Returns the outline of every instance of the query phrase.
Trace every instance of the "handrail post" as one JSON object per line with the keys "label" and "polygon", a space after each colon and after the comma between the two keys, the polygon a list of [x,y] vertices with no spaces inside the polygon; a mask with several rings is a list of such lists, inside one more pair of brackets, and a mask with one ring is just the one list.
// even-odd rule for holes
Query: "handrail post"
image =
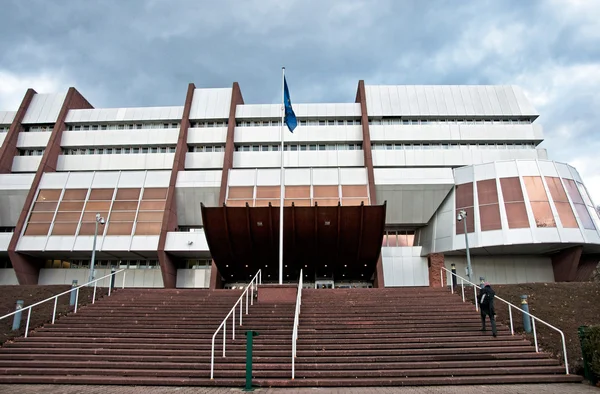
{"label": "handrail post", "polygon": [[440,281],[442,289],[444,286],[443,275],[443,271],[444,270],[440,269]]}
{"label": "handrail post", "polygon": [[225,319],[223,326],[223,357],[226,357],[226,321]]}
{"label": "handrail post", "polygon": [[94,283],[94,288],[93,293],[92,304],[96,303],[95,302],[95,299],[97,287],[97,280],[95,280]]}
{"label": "handrail post", "polygon": [[79,290],[79,286],[76,290],[75,304],[74,313],[77,313],[78,305]]}
{"label": "handrail post", "polygon": [[563,349],[564,361],[565,365],[566,375],[569,375],[569,366],[568,362],[566,344],[564,334],[561,332],[560,332],[562,340],[563,345]]}
{"label": "handrail post", "polygon": [[122,285],[122,289],[124,289],[125,284],[125,280],[127,271],[125,270],[123,270],[123,276]]}
{"label": "handrail post", "polygon": [[247,289],[245,293],[246,305],[246,316],[248,313],[248,293]]}
{"label": "handrail post", "polygon": [[531,318],[532,322],[534,338],[536,351],[537,352],[539,353],[539,350],[537,336],[536,329],[535,318]]}
{"label": "handrail post", "polygon": [[52,322],[53,325],[55,323],[55,319],[57,307],[57,304],[58,296],[54,297],[55,299],[53,311]]}
{"label": "handrail post", "polygon": [[464,282],[462,278],[461,279],[462,296],[462,300],[464,304],[465,301],[465,293]]}
{"label": "handrail post", "polygon": [[254,288],[253,283],[251,283],[250,288],[250,305],[253,305],[254,292]]}
{"label": "handrail post", "polygon": [[512,317],[512,308],[510,305],[508,306],[510,322],[511,334],[512,335],[514,336],[513,315]]}
{"label": "handrail post", "polygon": [[242,326],[242,320],[243,312],[242,314],[243,308],[243,302],[239,302],[240,308],[240,316],[239,321],[240,326]]}
{"label": "handrail post", "polygon": [[29,327],[30,321],[31,312],[32,308],[29,308],[28,313],[26,325],[25,332],[25,338],[29,337],[28,336]]}
{"label": "handrail post", "polygon": [[[232,313],[232,340],[235,341],[235,313],[236,312]],[[234,307],[235,309],[235,306]]]}
{"label": "handrail post", "polygon": [[477,288],[475,284],[473,284],[474,296],[474,300],[476,308],[476,311],[479,311],[478,301],[477,292]]}

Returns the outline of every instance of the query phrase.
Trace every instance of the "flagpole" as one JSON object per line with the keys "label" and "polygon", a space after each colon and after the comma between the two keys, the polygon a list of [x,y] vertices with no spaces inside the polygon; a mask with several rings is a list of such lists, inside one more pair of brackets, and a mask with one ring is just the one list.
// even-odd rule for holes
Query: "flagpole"
{"label": "flagpole", "polygon": [[281,119],[280,127],[281,147],[281,157],[280,180],[280,216],[279,243],[279,284],[281,285],[283,281],[283,229],[284,201],[284,129],[285,103],[285,90],[284,86],[285,82],[285,67],[282,67],[282,96]]}

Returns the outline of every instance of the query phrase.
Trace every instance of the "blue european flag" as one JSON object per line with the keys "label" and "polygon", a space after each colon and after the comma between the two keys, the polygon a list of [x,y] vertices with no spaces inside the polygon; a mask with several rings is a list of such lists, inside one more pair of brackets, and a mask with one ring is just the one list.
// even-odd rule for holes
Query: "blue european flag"
{"label": "blue european flag", "polygon": [[297,119],[292,107],[290,96],[287,84],[285,77],[284,78],[284,99],[285,117],[284,121],[291,133],[297,126]]}

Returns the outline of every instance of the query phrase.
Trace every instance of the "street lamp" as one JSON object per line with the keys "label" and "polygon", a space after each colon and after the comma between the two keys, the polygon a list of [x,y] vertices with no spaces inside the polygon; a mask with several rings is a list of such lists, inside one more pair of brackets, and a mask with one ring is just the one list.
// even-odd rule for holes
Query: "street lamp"
{"label": "street lamp", "polygon": [[467,212],[464,210],[460,210],[457,216],[457,219],[460,223],[462,220],[464,227],[464,232],[466,249],[467,265],[467,272],[468,280],[473,283],[472,276],[472,269],[470,255],[468,240],[467,226],[466,222]]}
{"label": "street lamp", "polygon": [[98,231],[98,228],[99,224],[104,225],[105,223],[105,219],[98,213],[97,212],[95,219],[95,229],[93,241],[93,245],[91,261],[90,268],[89,279],[88,283],[94,280],[94,267],[95,261],[96,243]]}

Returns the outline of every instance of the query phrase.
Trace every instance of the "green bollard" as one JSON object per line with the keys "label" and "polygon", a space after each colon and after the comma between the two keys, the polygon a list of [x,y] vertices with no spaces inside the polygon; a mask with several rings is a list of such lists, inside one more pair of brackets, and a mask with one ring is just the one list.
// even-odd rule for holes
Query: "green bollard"
{"label": "green bollard", "polygon": [[243,390],[244,392],[255,391],[252,387],[252,361],[253,341],[253,337],[260,335],[255,331],[249,330],[245,332],[247,338],[246,361],[246,384]]}
{"label": "green bollard", "polygon": [[[71,291],[70,294],[70,306],[74,306],[76,302],[76,291]],[[78,280],[73,280],[72,283],[72,288],[73,288],[77,287],[78,283]]]}
{"label": "green bollard", "polygon": [[13,320],[12,331],[17,331],[20,327],[22,313],[21,310],[23,308],[24,302],[23,300],[17,300],[15,310],[18,312],[14,315]]}

